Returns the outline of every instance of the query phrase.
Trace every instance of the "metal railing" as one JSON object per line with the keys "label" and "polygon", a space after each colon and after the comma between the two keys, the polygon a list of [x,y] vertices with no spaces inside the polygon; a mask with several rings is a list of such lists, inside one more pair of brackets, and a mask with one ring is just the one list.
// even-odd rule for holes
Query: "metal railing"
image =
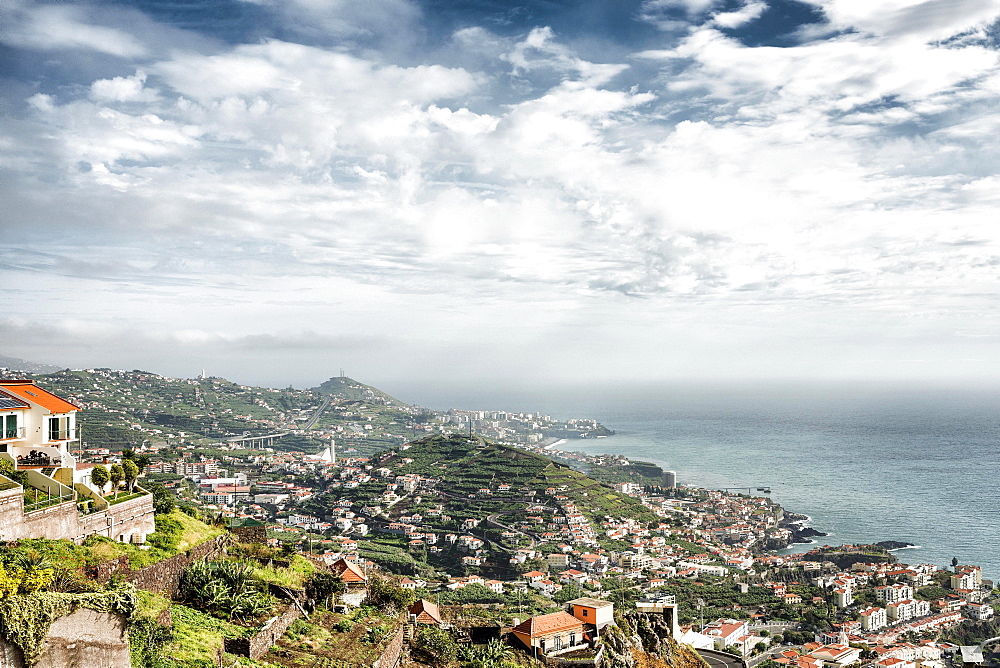
{"label": "metal railing", "polygon": [[[75,502],[75,494],[69,494],[61,493],[57,496],[53,496],[48,492],[42,492],[36,488],[25,488],[25,496],[24,511],[25,513],[68,502]],[[36,501],[30,502],[26,500],[33,494]],[[38,500],[39,494],[43,494],[45,498]]]}
{"label": "metal railing", "polygon": [[21,426],[14,428],[10,428],[4,427],[0,428],[0,440],[23,439],[25,436],[25,427]]}

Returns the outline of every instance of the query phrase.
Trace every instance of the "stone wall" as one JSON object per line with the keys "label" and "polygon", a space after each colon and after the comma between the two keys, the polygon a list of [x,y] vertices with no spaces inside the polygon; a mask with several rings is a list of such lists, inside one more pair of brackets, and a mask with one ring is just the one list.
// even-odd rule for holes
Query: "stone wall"
{"label": "stone wall", "polygon": [[245,638],[224,638],[224,648],[226,652],[239,656],[243,656],[255,659],[266,654],[273,645],[280,639],[291,624],[302,615],[298,607],[291,605],[280,615],[269,620],[252,636]]}
{"label": "stone wall", "polygon": [[227,530],[233,534],[240,543],[252,543],[267,544],[267,533],[266,526],[261,526],[228,527]]}
{"label": "stone wall", "polygon": [[225,554],[229,536],[220,536],[199,545],[186,552],[141,569],[124,573],[124,579],[140,589],[156,593],[160,593],[172,598],[178,595],[179,580],[183,572],[190,564],[199,559],[206,558],[211,559]]}
{"label": "stone wall", "polygon": [[121,572],[127,572],[131,570],[129,556],[126,554],[116,558],[108,560],[86,568],[87,577],[103,584],[108,583],[114,574]]}
{"label": "stone wall", "polygon": [[92,534],[104,535],[118,541],[131,542],[144,542],[147,535],[155,530],[154,513],[152,498],[149,494],[113,505],[107,509],[80,516],[75,502],[69,502],[30,512],[24,513],[23,493],[20,488],[0,491],[0,540],[7,541],[32,538],[67,539],[79,543]]}
{"label": "stone wall", "polygon": [[[129,647],[125,631],[125,620],[117,615],[84,609],[79,610],[56,620],[52,624],[40,658],[33,668],[128,668],[131,664]],[[24,668],[23,656],[19,648],[0,639],[0,668]]]}
{"label": "stone wall", "polygon": [[399,665],[402,651],[404,644],[404,627],[400,627],[395,634],[393,638],[388,644],[384,652],[373,664],[373,668],[395,668]]}

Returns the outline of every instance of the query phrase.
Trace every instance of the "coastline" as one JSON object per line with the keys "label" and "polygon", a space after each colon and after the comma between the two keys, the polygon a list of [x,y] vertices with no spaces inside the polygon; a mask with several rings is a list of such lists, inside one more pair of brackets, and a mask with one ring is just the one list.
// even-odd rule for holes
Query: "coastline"
{"label": "coastline", "polygon": [[568,440],[563,438],[557,440],[552,443],[543,446],[543,449],[546,450],[559,449],[558,446],[568,442]]}
{"label": "coastline", "polygon": [[[786,545],[767,549],[776,554],[781,552],[794,550],[798,547],[821,544],[815,538],[831,536],[829,532],[819,530],[810,525],[812,518],[808,515],[787,510],[783,505],[774,500],[768,495],[761,495],[761,498],[766,498],[772,502],[781,509],[782,517],[777,526],[790,530],[792,534],[791,538]],[[576,453],[591,457],[596,457],[610,453],[586,453],[576,450],[569,450],[557,447],[568,443],[570,439],[559,439],[541,447],[545,451],[558,450],[565,454]],[[669,463],[656,458],[648,458],[648,461],[664,470],[669,470]],[[705,487],[694,487],[698,489],[712,489]],[[720,488],[713,491],[725,491]],[[895,549],[906,549],[902,547]]]}
{"label": "coastline", "polygon": [[[814,394],[766,393],[729,387],[700,395],[686,391],[579,397],[571,412],[588,414],[617,432],[606,439],[571,440],[558,446],[570,461],[604,454],[655,463],[678,473],[677,482],[706,489],[770,487],[775,502],[811,517],[806,524],[831,534],[814,540],[830,544],[871,544],[888,537],[914,544],[905,559],[947,567],[955,554],[966,562],[982,565],[985,577],[1000,578],[1000,554],[980,538],[994,525],[1000,502],[995,493],[1000,465],[1000,443],[990,434],[996,423],[994,393],[973,393],[968,396],[875,389],[870,395],[835,391]],[[938,472],[939,484],[926,485],[928,461],[952,461]],[[983,452],[983,461],[966,457],[970,447]],[[944,491],[959,486],[969,494],[955,496]],[[570,411],[564,404],[551,404],[551,411]],[[819,547],[814,543],[797,551]]]}

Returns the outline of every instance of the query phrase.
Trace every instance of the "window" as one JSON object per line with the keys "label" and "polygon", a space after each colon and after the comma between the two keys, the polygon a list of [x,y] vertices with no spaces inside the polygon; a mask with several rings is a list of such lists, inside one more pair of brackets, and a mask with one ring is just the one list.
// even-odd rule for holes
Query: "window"
{"label": "window", "polygon": [[63,440],[68,440],[72,438],[72,434],[70,422],[70,418],[66,416],[60,417],[52,417],[48,419],[48,432],[50,441]]}
{"label": "window", "polygon": [[17,438],[18,434],[18,417],[16,413],[11,413],[3,417],[0,423],[0,437],[4,438],[4,439]]}

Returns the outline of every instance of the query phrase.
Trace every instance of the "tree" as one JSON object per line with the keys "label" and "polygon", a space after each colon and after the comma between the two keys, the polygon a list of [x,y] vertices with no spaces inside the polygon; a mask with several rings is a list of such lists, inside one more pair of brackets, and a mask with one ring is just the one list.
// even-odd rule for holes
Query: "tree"
{"label": "tree", "polygon": [[369,581],[367,603],[374,606],[380,610],[388,612],[406,610],[414,601],[414,596],[412,592],[384,578],[374,577]]}
{"label": "tree", "polygon": [[951,561],[951,564],[954,571],[957,572],[957,566],[959,565],[959,561],[957,557],[953,557]]}
{"label": "tree", "polygon": [[104,493],[105,487],[110,480],[110,475],[108,469],[102,465],[97,465],[92,469],[91,476],[91,482],[95,485]]}
{"label": "tree", "polygon": [[125,476],[123,468],[120,464],[112,464],[110,468],[109,475],[110,482],[112,483],[112,491],[117,492],[119,487]]}
{"label": "tree", "polygon": [[160,483],[153,483],[149,488],[153,496],[153,505],[155,514],[169,514],[175,508],[174,495]]}
{"label": "tree", "polygon": [[335,594],[343,593],[347,587],[340,576],[332,573],[317,571],[312,574],[305,584],[305,589],[306,595],[319,603],[322,603],[328,606]]}
{"label": "tree", "polygon": [[135,462],[130,459],[125,459],[122,466],[124,479],[129,492],[133,491],[135,481],[139,474],[139,469]]}
{"label": "tree", "polygon": [[139,469],[140,472],[144,471],[149,464],[150,460],[149,455],[143,454],[135,458],[134,460]]}
{"label": "tree", "polygon": [[25,472],[16,470],[13,463],[9,460],[5,459],[0,459],[0,475],[1,475],[19,484],[23,487],[27,487],[27,475]]}

